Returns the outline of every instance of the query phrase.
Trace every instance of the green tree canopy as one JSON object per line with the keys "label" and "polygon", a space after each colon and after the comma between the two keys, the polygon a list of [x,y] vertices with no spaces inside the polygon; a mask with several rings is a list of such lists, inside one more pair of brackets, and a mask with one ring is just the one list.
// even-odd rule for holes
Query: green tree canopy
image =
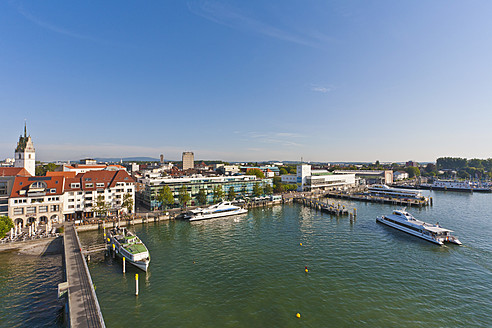
{"label": "green tree canopy", "polygon": [[419,168],[415,167],[408,167],[404,170],[409,174],[409,178],[414,178],[412,177],[420,176],[420,172]]}
{"label": "green tree canopy", "polygon": [[266,184],[264,188],[264,190],[265,194],[269,195],[273,194],[273,189],[271,185],[270,184]]}
{"label": "green tree canopy", "polygon": [[132,213],[134,202],[132,194],[128,193],[123,194],[122,207],[126,209],[128,214]]}
{"label": "green tree canopy", "polygon": [[220,201],[224,196],[224,192],[222,188],[222,186],[218,185],[213,187],[213,202],[216,203]]}
{"label": "green tree canopy", "polygon": [[263,193],[263,191],[259,183],[256,183],[253,188],[253,195],[256,197],[258,197],[262,195]]}
{"label": "green tree canopy", "polygon": [[246,175],[254,175],[258,178],[262,179],[265,178],[264,172],[257,168],[247,169]]}
{"label": "green tree canopy", "polygon": [[182,207],[186,207],[187,202],[191,199],[191,197],[189,193],[187,191],[186,187],[183,185],[180,190],[178,198],[179,198],[179,201]]}
{"label": "green tree canopy", "polygon": [[236,198],[236,194],[233,186],[231,186],[228,191],[228,200],[231,201],[235,199]]}
{"label": "green tree canopy", "polygon": [[4,238],[10,229],[14,227],[14,225],[11,219],[7,216],[0,216],[0,238]]}
{"label": "green tree canopy", "polygon": [[167,209],[169,205],[174,204],[174,197],[169,186],[164,186],[164,187],[160,189],[157,195],[157,199],[160,203],[161,208]]}
{"label": "green tree canopy", "polygon": [[197,200],[200,205],[202,205],[206,204],[207,200],[207,196],[205,191],[204,189],[200,189],[197,198]]}
{"label": "green tree canopy", "polygon": [[283,167],[279,169],[279,174],[282,175],[288,174],[288,171],[284,168]]}
{"label": "green tree canopy", "polygon": [[106,202],[104,196],[100,195],[98,196],[97,196],[95,204],[93,206],[93,211],[98,214],[99,217],[105,217],[110,208],[110,207],[109,203]]}

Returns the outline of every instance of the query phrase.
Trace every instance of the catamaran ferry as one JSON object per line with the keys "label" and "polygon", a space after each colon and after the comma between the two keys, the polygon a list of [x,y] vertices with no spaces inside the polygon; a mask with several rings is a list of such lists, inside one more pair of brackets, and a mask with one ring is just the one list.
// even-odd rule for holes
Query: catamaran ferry
{"label": "catamaran ferry", "polygon": [[410,190],[406,189],[394,188],[384,185],[376,184],[378,185],[373,185],[368,188],[369,194],[376,196],[387,196],[401,198],[408,198],[425,200],[425,198],[420,190]]}
{"label": "catamaran ferry", "polygon": [[206,208],[199,208],[191,210],[184,214],[184,219],[188,219],[190,221],[194,221],[208,219],[223,217],[242,214],[247,213],[247,210],[238,206],[232,205],[232,202],[223,202],[216,204]]}
{"label": "catamaran ferry", "polygon": [[124,257],[130,263],[144,271],[147,271],[150,261],[150,257],[149,252],[147,248],[141,240],[133,233],[122,227],[118,227],[110,230],[109,235],[110,243],[115,244],[115,250],[116,254],[120,257]]}
{"label": "catamaran ferry", "polygon": [[434,225],[415,219],[411,214],[403,210],[395,210],[391,215],[385,216],[380,216],[376,218],[376,221],[397,229],[418,237],[437,244],[442,245],[446,242],[454,243],[459,245],[463,244],[458,239],[450,234],[453,231],[448,229],[442,228],[438,223]]}

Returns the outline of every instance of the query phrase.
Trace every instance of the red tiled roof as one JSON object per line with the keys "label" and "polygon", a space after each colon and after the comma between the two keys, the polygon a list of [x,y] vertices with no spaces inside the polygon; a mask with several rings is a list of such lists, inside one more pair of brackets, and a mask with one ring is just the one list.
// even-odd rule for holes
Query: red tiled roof
{"label": "red tiled roof", "polygon": [[63,176],[66,178],[73,178],[76,176],[76,172],[70,171],[57,171],[53,172],[49,171],[47,173],[46,171],[46,176]]}
{"label": "red tiled roof", "polygon": [[0,167],[0,176],[21,176],[28,177],[32,175],[24,168],[22,167]]}
{"label": "red tiled roof", "polygon": [[[104,183],[104,188],[114,187],[117,182],[123,182],[130,183],[135,182],[131,176],[124,170],[113,171],[101,170],[95,171],[90,171],[83,173],[78,173],[75,177],[66,179],[65,187],[65,191],[85,190],[90,191],[102,188],[103,187],[97,187],[97,183]],[[80,187],[71,187],[71,183],[78,183]],[[87,184],[91,184],[92,182],[92,187],[87,187]]]}
{"label": "red tiled roof", "polygon": [[[26,177],[21,177],[19,176],[15,178],[10,197],[24,197],[28,196],[27,192],[32,184],[38,182],[42,182],[46,183],[46,195],[59,195],[63,194],[64,177],[46,177],[42,176]],[[26,194],[22,195],[18,192],[21,190],[25,190]],[[53,190],[55,192],[47,192]]]}

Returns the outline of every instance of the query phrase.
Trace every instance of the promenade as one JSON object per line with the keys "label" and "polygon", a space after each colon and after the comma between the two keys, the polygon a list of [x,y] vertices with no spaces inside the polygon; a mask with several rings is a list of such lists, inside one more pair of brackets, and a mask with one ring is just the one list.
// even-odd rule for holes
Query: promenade
{"label": "promenade", "polygon": [[66,222],[64,226],[64,235],[65,257],[66,271],[68,286],[69,317],[70,327],[84,328],[89,327],[105,327],[104,321],[99,306],[86,261],[81,251],[81,246],[73,223]]}

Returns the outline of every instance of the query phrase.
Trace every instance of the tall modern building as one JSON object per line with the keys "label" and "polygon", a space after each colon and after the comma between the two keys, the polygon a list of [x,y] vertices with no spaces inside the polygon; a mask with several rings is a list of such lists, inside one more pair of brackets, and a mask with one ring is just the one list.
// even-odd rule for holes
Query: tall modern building
{"label": "tall modern building", "polygon": [[31,137],[27,135],[27,128],[25,124],[24,132],[24,136],[21,135],[17,144],[15,151],[15,158],[14,167],[22,167],[26,169],[32,176],[35,176],[35,151]]}
{"label": "tall modern building", "polygon": [[183,170],[192,169],[194,168],[194,153],[192,152],[183,152],[182,155],[182,162]]}

